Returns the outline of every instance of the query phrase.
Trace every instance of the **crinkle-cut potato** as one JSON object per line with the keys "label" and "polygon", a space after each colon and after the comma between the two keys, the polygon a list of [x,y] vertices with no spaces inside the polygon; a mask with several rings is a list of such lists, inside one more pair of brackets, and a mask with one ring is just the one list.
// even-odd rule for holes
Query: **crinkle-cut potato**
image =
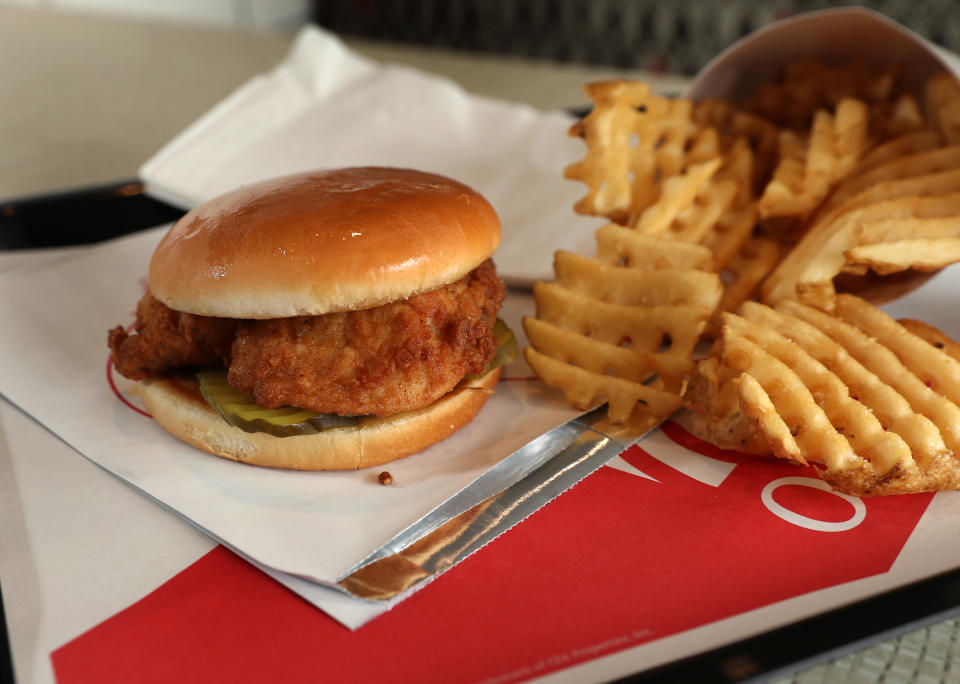
{"label": "crinkle-cut potato", "polygon": [[[907,239],[884,243],[863,245],[847,250],[844,254],[847,267],[861,265],[880,275],[888,275],[911,269],[919,271],[936,271],[954,263],[960,262],[960,237],[942,237],[940,238],[923,238]],[[957,227],[960,233],[960,217],[950,219]]]}
{"label": "crinkle-cut potato", "polygon": [[718,276],[714,273],[692,269],[660,269],[652,270],[627,268],[605,264],[597,260],[560,249],[555,255],[556,282],[570,289],[579,291],[598,300],[630,306],[668,306],[691,305],[713,310],[722,293],[722,285]]}
{"label": "crinkle-cut potato", "polygon": [[[773,304],[785,298],[796,298],[819,307],[828,306],[838,287],[880,303],[920,286],[933,272],[960,260],[960,246],[953,235],[902,234],[897,240],[870,240],[869,231],[860,230],[860,222],[905,218],[960,218],[950,195],[960,192],[960,88],[952,74],[943,71],[927,80],[923,112],[911,93],[892,91],[879,100],[856,94],[869,109],[849,109],[851,100],[842,101],[848,108],[841,118],[839,105],[834,114],[836,131],[844,130],[846,154],[840,155],[834,146],[834,160],[844,159],[843,163],[818,163],[814,172],[810,157],[816,139],[827,152],[819,155],[820,160],[829,160],[828,111],[812,112],[810,134],[804,139],[804,129],[781,131],[782,148],[779,164],[758,205],[769,233],[785,241],[797,241],[763,284],[761,294],[764,301]],[[829,73],[810,63],[794,72],[806,78],[813,73]],[[925,204],[924,213],[911,215],[906,207],[915,204]],[[932,207],[942,197],[945,205],[940,211]],[[920,231],[929,226],[909,224]]]}
{"label": "crinkle-cut potato", "polygon": [[875,106],[895,100],[898,95],[896,67],[874,70],[860,61],[841,65],[828,65],[818,60],[811,58],[787,62],[783,65],[778,76],[772,81],[762,85],[749,97],[738,104],[739,108],[769,121],[780,127],[801,130],[808,129],[816,112],[822,109],[833,109],[842,99],[855,98]]}
{"label": "crinkle-cut potato", "polygon": [[698,427],[698,434],[718,447],[735,450],[745,454],[768,455],[771,451],[765,438],[757,428],[756,419],[749,416],[742,411],[739,399],[739,388],[736,382],[740,374],[722,364],[717,356],[709,356],[695,363],[683,395],[683,406],[697,414],[702,414],[705,419]]}
{"label": "crinkle-cut potato", "polygon": [[730,103],[716,98],[711,98],[694,104],[693,120],[706,131],[714,131],[728,140],[726,148],[741,140],[750,148],[756,161],[751,170],[751,183],[745,185],[744,189],[752,195],[755,189],[761,188],[766,182],[777,161],[778,127],[766,119],[739,109]]}
{"label": "crinkle-cut potato", "polygon": [[597,246],[596,259],[606,264],[633,268],[652,269],[690,269],[710,271],[714,269],[714,251],[706,245],[670,240],[664,240],[660,237],[645,234],[610,222],[596,231]]}
{"label": "crinkle-cut potato", "polygon": [[684,173],[671,176],[663,181],[658,201],[644,210],[635,221],[631,221],[629,225],[646,234],[660,235],[666,232],[678,217],[680,213],[693,207],[694,201],[720,166],[721,160],[718,158],[690,166]]}
{"label": "crinkle-cut potato", "polygon": [[588,187],[588,194],[575,204],[576,212],[606,217],[615,222],[624,223],[628,217],[638,215],[660,197],[660,180],[676,175],[682,171],[685,163],[685,146],[697,129],[691,118],[692,103],[688,100],[666,98],[653,94],[648,84],[634,81],[618,80],[587,84],[585,90],[593,103],[593,110],[570,128],[570,135],[584,138],[587,145],[587,157],[565,168],[565,177],[584,182]]}
{"label": "crinkle-cut potato", "polygon": [[895,160],[909,157],[942,146],[943,142],[939,133],[930,129],[925,128],[886,139],[870,149],[861,159],[855,170],[857,178],[862,178],[869,170]]}
{"label": "crinkle-cut potato", "polygon": [[691,356],[699,336],[697,331],[703,320],[705,308],[697,306],[674,306],[654,307],[628,306],[601,301],[554,283],[536,283],[534,292],[538,306],[538,318],[529,320],[526,329],[531,344],[540,351],[599,373],[607,373],[642,383],[652,374],[659,375],[667,389],[679,393],[692,364]]}
{"label": "crinkle-cut potato", "polygon": [[539,282],[533,286],[538,316],[524,318],[523,325],[531,346],[523,351],[530,366],[545,384],[562,389],[568,401],[581,409],[607,401],[609,418],[616,422],[626,422],[641,414],[663,419],[680,409],[680,396],[693,363],[692,355],[701,333],[720,298],[723,289],[718,274],[694,269],[672,268],[637,268],[619,265],[618,249],[604,261],[558,250],[555,263],[556,283]]}
{"label": "crinkle-cut potato", "polygon": [[928,121],[915,97],[910,93],[902,93],[894,100],[877,103],[870,108],[870,130],[875,138],[882,140],[887,140],[925,129],[928,125]]}
{"label": "crinkle-cut potato", "polygon": [[941,72],[931,77],[927,82],[925,92],[926,108],[934,128],[939,131],[945,140],[951,144],[960,143],[960,85],[952,74]]}
{"label": "crinkle-cut potato", "polygon": [[854,99],[840,100],[834,113],[823,110],[816,111],[808,138],[804,141],[794,131],[785,130],[780,133],[780,160],[773,173],[773,177],[764,189],[758,205],[762,217],[782,217],[786,216],[805,217],[813,212],[825,198],[831,187],[854,169],[866,146],[868,129],[869,111],[865,103]]}
{"label": "crinkle-cut potato", "polygon": [[[919,337],[868,302],[850,295],[839,295],[832,314],[786,299],[773,308],[754,302],[744,303],[740,315],[725,314],[722,332],[709,357],[697,363],[684,396],[684,406],[705,416],[706,435],[722,447],[743,450],[738,443],[754,446],[761,440],[770,454],[793,461],[818,465],[821,477],[839,491],[858,496],[890,494],[960,488],[960,362],[943,350],[949,346],[960,355],[960,346],[935,329],[924,328],[925,337]],[[735,403],[725,384],[736,388]]]}
{"label": "crinkle-cut potato", "polygon": [[949,182],[936,186],[942,193],[927,195],[899,194],[891,187],[890,195],[834,215],[830,219],[815,225],[775,268],[762,287],[762,298],[768,303],[774,304],[786,298],[798,298],[815,306],[829,307],[836,292],[834,280],[849,265],[848,251],[867,245],[876,245],[908,239],[956,237],[959,233],[950,231],[960,218],[960,170],[948,172]]}
{"label": "crinkle-cut potato", "polygon": [[721,316],[723,312],[734,311],[755,294],[763,280],[777,262],[781,252],[779,243],[771,239],[760,237],[752,237],[744,243],[740,251],[727,265],[723,272],[725,279],[725,288],[717,309],[705,332],[707,337],[715,337],[719,332],[722,322]]}
{"label": "crinkle-cut potato", "polygon": [[955,341],[942,331],[926,322],[915,319],[909,319],[906,318],[897,320],[901,325],[911,333],[924,340],[958,361],[960,361],[960,344]]}

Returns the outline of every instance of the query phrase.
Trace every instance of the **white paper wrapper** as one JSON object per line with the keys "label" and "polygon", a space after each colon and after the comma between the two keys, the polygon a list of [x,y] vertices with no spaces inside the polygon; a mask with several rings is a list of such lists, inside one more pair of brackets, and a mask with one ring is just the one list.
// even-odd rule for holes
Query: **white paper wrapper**
{"label": "white paper wrapper", "polygon": [[[244,466],[205,454],[177,441],[152,421],[122,404],[110,389],[105,372],[107,362],[106,331],[115,325],[130,323],[147,264],[162,231],[148,231],[59,259],[52,266],[15,270],[0,276],[0,348],[0,387],[5,397],[33,416],[84,455],[266,569],[288,575],[277,577],[300,593],[316,592],[309,582],[334,584],[336,577],[530,439],[578,414],[532,382],[502,382],[477,419],[452,437],[422,453],[387,465],[395,484],[383,487],[377,480],[379,470],[309,473]],[[521,335],[520,316],[530,310],[530,301],[522,295],[509,299],[501,316]],[[508,368],[506,375],[530,376],[521,361]],[[391,605],[363,607],[360,617],[368,618]],[[122,391],[126,381],[118,375],[114,378]]]}
{"label": "white paper wrapper", "polygon": [[496,257],[499,272],[506,281],[525,284],[552,276],[552,253],[557,246],[582,252],[591,249],[598,220],[576,215],[570,208],[584,192],[583,184],[563,179],[563,168],[583,156],[583,143],[566,135],[573,118],[564,112],[543,112],[524,106],[469,95],[450,81],[400,66],[375,64],[352,53],[334,36],[314,26],[303,30],[286,60],[271,73],[253,79],[184,131],[139,170],[150,194],[186,209],[246,183],[299,171],[346,166],[377,165],[408,167],[447,175],[475,188],[495,206],[503,224],[503,246]]}

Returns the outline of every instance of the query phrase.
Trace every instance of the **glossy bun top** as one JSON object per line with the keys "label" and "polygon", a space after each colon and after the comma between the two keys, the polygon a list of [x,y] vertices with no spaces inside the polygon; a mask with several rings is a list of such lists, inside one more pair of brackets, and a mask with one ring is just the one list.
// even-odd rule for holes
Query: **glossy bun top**
{"label": "glossy bun top", "polygon": [[152,257],[149,274],[151,293],[171,308],[200,315],[239,318],[275,318],[368,308],[439,287],[461,278],[493,254],[500,241],[500,221],[490,204],[471,188],[443,176],[407,169],[380,167],[359,167],[302,173],[245,186],[203,204],[182,217],[163,238]]}

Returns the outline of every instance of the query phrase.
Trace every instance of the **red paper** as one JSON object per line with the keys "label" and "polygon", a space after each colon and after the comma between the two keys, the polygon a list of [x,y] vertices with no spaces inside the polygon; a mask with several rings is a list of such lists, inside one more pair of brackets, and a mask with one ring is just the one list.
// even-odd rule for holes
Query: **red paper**
{"label": "red paper", "polygon": [[648,477],[606,467],[400,605],[352,633],[222,547],[215,550],[134,605],[55,651],[51,657],[60,682],[353,681],[405,682],[520,681],[798,595],[887,571],[932,499],[930,494],[864,499],[860,504],[816,488],[815,471],[776,461],[749,458],[704,444],[673,423],[643,445],[659,457],[634,446],[623,457]]}

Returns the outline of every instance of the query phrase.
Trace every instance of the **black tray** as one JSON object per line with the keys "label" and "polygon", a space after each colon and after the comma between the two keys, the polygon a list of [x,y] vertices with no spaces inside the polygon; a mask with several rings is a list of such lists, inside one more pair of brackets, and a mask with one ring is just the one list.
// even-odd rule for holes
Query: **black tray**
{"label": "black tray", "polygon": [[142,182],[131,180],[108,185],[9,201],[0,204],[0,250],[76,245],[94,243],[175,220],[182,215],[184,211],[145,195]]}

